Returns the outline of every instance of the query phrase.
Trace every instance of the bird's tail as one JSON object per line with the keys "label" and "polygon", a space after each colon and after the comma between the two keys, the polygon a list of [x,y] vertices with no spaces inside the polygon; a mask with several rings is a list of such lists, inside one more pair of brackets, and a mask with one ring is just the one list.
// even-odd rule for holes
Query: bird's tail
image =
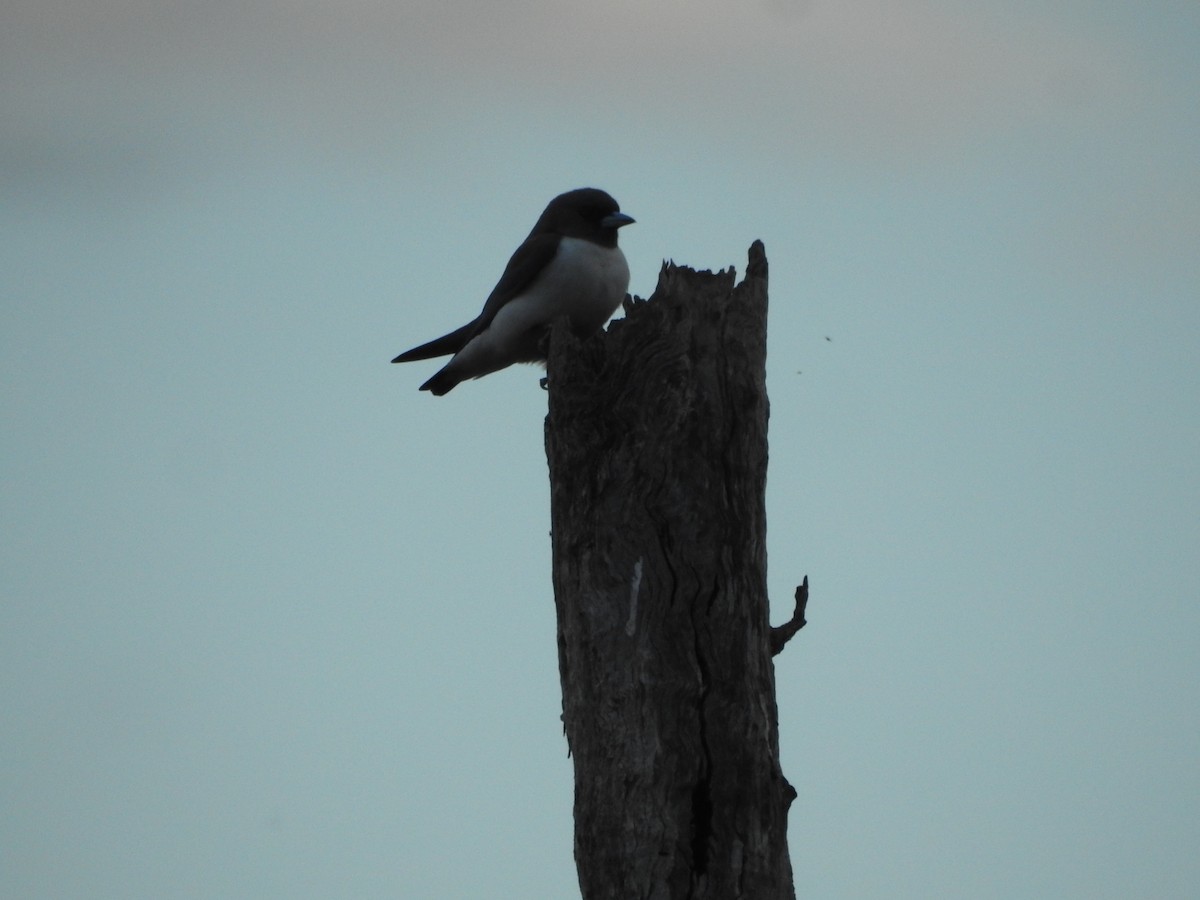
{"label": "bird's tail", "polygon": [[443,396],[460,383],[461,377],[451,371],[449,366],[442,369],[420,386],[419,391],[429,391],[436,396]]}
{"label": "bird's tail", "polygon": [[391,361],[397,363],[422,360],[457,353],[468,341],[472,335],[475,328],[474,321],[450,333],[404,352]]}

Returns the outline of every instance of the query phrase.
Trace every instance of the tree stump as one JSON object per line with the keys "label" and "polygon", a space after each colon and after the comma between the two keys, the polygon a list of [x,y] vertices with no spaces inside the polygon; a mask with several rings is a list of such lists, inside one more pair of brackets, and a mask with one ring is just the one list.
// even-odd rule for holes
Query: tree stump
{"label": "tree stump", "polygon": [[767,262],[761,241],[751,246],[745,280],[736,285],[733,269],[712,274],[664,263],[656,291],[648,301],[626,300],[626,318],[613,322],[606,333],[580,342],[560,323],[552,331],[548,361],[549,407],[545,430],[551,485],[553,566],[564,726],[575,769],[575,853],[583,900],[795,898],[786,835],[787,811],[795,793],[780,771],[771,628],[768,619],[765,498],[768,404],[765,386]]}

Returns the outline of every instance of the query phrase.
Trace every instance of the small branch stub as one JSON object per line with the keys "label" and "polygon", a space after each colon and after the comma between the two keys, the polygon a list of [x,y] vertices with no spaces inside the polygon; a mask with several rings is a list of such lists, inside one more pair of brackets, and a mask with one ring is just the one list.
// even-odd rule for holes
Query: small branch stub
{"label": "small branch stub", "polygon": [[772,656],[778,655],[790,639],[802,628],[807,624],[805,615],[808,598],[808,577],[805,576],[801,585],[796,588],[795,595],[795,607],[791,619],[782,625],[771,628],[771,652]]}

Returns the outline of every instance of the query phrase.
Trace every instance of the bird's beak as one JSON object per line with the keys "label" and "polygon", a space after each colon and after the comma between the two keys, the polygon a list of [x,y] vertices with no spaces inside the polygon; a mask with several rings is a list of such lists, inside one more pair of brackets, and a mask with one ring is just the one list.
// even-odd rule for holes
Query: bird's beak
{"label": "bird's beak", "polygon": [[618,212],[609,215],[601,220],[601,225],[606,228],[618,228],[636,222],[633,218],[623,213]]}

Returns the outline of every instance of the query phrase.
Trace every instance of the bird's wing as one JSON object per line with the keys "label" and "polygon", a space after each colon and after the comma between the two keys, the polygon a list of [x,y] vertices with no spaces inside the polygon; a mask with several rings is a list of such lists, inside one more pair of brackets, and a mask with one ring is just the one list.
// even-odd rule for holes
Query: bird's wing
{"label": "bird's wing", "polygon": [[478,320],[474,320],[452,332],[404,352],[391,361],[396,363],[421,360],[453,354],[458,352],[474,334]]}
{"label": "bird's wing", "polygon": [[488,327],[500,308],[527,288],[556,255],[560,236],[553,234],[542,234],[528,237],[512,255],[498,283],[489,296],[480,315],[472,321],[450,333],[404,352],[391,361],[395,363],[421,360],[457,353],[474,337]]}
{"label": "bird's wing", "polygon": [[560,235],[547,233],[530,236],[519,246],[510,259],[498,283],[489,296],[479,317],[472,324],[474,328],[471,337],[487,328],[499,310],[511,300],[525,291],[536,279],[556,255],[560,241]]}

